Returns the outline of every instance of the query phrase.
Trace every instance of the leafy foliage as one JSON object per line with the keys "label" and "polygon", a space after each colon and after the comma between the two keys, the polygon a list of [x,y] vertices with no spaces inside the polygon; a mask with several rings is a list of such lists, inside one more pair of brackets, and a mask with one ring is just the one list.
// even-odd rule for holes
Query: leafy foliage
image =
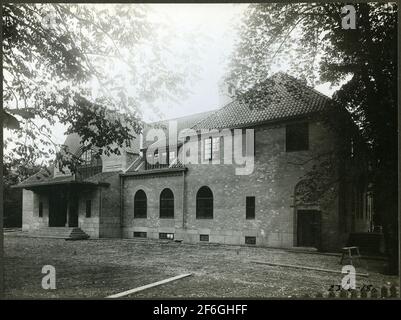
{"label": "leafy foliage", "polygon": [[[171,40],[168,27],[149,19],[149,9],[146,5],[34,4],[3,4],[3,25],[4,103],[6,111],[19,119],[21,129],[9,137],[6,143],[6,162],[12,163],[16,159],[27,166],[33,165],[44,158],[52,159],[63,147],[54,142],[51,127],[60,123],[67,126],[67,133],[76,133],[81,136],[84,144],[83,150],[95,147],[99,154],[117,153],[120,148],[129,145],[142,128],[140,119],[144,108],[153,107],[161,98],[169,100],[184,94],[187,80],[190,75],[190,61],[180,67],[171,63],[176,54],[167,48]],[[59,164],[73,169],[78,158],[65,151],[58,155]]]}
{"label": "leafy foliage", "polygon": [[[265,81],[268,75],[278,69],[284,69],[313,85],[324,82],[341,86],[333,96],[338,106],[346,107],[358,129],[357,135],[365,142],[365,149],[371,170],[369,180],[374,185],[375,211],[380,217],[386,233],[387,245],[394,272],[398,261],[397,240],[397,205],[398,201],[397,164],[397,3],[373,3],[353,4],[356,10],[356,29],[343,29],[341,22],[342,17],[341,10],[343,3],[327,3],[323,4],[309,3],[278,3],[274,4],[251,4],[240,27],[240,38],[231,62],[231,70],[228,79],[242,98],[247,88],[256,88]],[[323,181],[324,168],[313,168],[306,176],[307,181]],[[340,159],[331,160],[329,155],[322,163],[327,169],[333,161],[340,161],[349,157],[349,151],[343,150],[337,153]],[[338,118],[333,118],[330,126],[341,133],[344,127]],[[343,172],[342,179],[348,178],[347,173]],[[260,99],[254,95],[256,105]],[[316,185],[308,190],[317,190]],[[246,98],[252,102],[252,95]]]}

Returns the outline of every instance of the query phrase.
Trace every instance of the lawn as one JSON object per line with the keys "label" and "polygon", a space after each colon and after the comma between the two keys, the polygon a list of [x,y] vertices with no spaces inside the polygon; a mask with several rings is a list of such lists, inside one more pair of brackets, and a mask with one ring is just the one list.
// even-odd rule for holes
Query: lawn
{"label": "lawn", "polygon": [[[331,285],[341,283],[342,274],[338,274],[256,264],[253,260],[340,270],[339,257],[312,253],[290,252],[285,250],[254,247],[218,245],[199,245],[183,244],[172,242],[114,239],[75,241],[67,241],[59,239],[28,238],[6,233],[4,242],[5,258],[5,290],[6,298],[100,298],[185,273],[192,273],[192,276],[133,294],[127,298],[165,298],[230,297],[241,298],[300,297],[306,294],[326,293]],[[359,273],[369,273],[369,278],[357,277],[357,285],[370,284],[378,288],[389,283],[397,281],[397,277],[383,275],[384,262],[376,260],[362,260],[363,267],[356,267]],[[43,275],[41,271],[44,265],[53,265],[56,269],[56,290],[43,290],[41,284]]]}

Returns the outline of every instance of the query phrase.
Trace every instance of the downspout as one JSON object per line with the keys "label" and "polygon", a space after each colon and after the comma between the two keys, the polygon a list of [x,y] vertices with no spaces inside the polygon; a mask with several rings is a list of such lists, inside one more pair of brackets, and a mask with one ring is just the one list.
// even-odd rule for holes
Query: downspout
{"label": "downspout", "polygon": [[182,191],[183,189],[182,196],[182,228],[185,229],[185,169],[183,172],[183,186]]}
{"label": "downspout", "polygon": [[124,210],[124,198],[123,187],[124,185],[123,180],[123,176],[121,175],[119,175],[120,181],[120,232],[121,238],[123,238],[123,234],[124,220],[123,222],[124,214],[123,216]]}
{"label": "downspout", "polygon": [[100,229],[102,224],[101,225],[102,211],[102,186],[100,186],[99,193],[99,234],[98,236],[100,239],[101,233]]}

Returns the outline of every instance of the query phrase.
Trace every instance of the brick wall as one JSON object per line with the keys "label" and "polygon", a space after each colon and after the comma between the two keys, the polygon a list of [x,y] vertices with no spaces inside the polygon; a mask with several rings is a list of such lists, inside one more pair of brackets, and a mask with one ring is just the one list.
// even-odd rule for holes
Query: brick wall
{"label": "brick wall", "polygon": [[[39,194],[35,192],[29,190],[23,189],[23,195],[22,218],[22,229],[25,231],[37,229],[41,227],[48,226],[49,214],[49,205],[48,196],[45,194]],[[39,203],[42,202],[43,206],[43,216],[39,218]]]}
{"label": "brick wall", "polygon": [[108,178],[103,181],[111,184],[107,187],[100,187],[99,191],[101,194],[101,209],[99,231],[99,237],[106,238],[121,238],[120,209],[120,183],[119,172],[116,172],[115,174]]}
{"label": "brick wall", "polygon": [[[92,238],[99,238],[100,214],[100,200],[101,194],[99,188],[95,188],[97,189],[93,189],[82,191],[79,197],[78,204],[78,215],[79,227]],[[91,201],[91,216],[86,218],[86,203],[87,199]]]}
{"label": "brick wall", "polygon": [[[124,187],[123,191],[124,203],[123,228],[123,237],[128,238],[133,238],[133,232],[147,232],[147,237],[157,239],[160,232],[167,233],[176,233],[175,237],[178,238],[182,237],[183,214],[182,210],[183,192],[183,178],[182,173],[176,173],[174,174],[165,174],[146,176],[130,177],[124,178]],[[160,194],[164,188],[170,188],[174,195],[174,219],[159,218],[160,202]],[[143,190],[147,196],[147,218],[134,218],[134,199],[135,193],[139,190]]]}
{"label": "brick wall", "polygon": [[[294,207],[294,187],[313,164],[313,160],[303,165],[299,164],[319,153],[327,151],[335,146],[333,134],[317,121],[310,121],[310,151],[292,152],[285,152],[285,125],[255,127],[255,168],[252,174],[243,176],[235,175],[235,169],[232,165],[218,164],[187,164],[188,170],[185,177],[185,205],[182,213],[182,202],[183,178],[180,176],[124,177],[124,237],[132,237],[134,231],[148,232],[148,237],[157,238],[159,232],[173,232],[176,237],[192,243],[199,242],[199,234],[208,234],[210,242],[233,244],[245,244],[245,236],[255,236],[257,245],[279,247],[291,247],[296,245],[296,211],[306,207]],[[316,209],[322,212],[322,242],[324,249],[338,248],[339,242],[337,185],[333,185],[333,198],[306,209]],[[196,193],[204,184],[212,190],[214,198],[214,219],[196,219]],[[173,191],[175,198],[175,220],[159,219],[159,196],[164,187],[168,187]],[[135,191],[143,188],[148,198],[148,219],[133,219]],[[256,196],[256,215],[254,220],[247,220],[245,214],[246,196]]]}

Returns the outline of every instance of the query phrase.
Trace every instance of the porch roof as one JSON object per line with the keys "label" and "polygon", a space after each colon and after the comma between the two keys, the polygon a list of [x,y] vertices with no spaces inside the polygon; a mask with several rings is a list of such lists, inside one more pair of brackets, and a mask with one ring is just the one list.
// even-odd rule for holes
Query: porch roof
{"label": "porch roof", "polygon": [[93,177],[90,177],[84,180],[77,180],[75,176],[72,175],[66,176],[53,177],[53,171],[51,167],[47,169],[43,169],[38,172],[20,183],[12,187],[15,188],[24,188],[28,189],[40,187],[51,186],[73,185],[77,186],[81,185],[90,186],[101,186],[99,185],[106,186],[110,183],[103,182],[99,179],[93,179]]}
{"label": "porch roof", "polygon": [[123,177],[126,176],[140,176],[147,175],[162,174],[175,173],[188,171],[186,167],[168,167],[170,168],[154,169],[147,170],[133,171],[127,171],[126,173],[122,173],[119,175]]}

